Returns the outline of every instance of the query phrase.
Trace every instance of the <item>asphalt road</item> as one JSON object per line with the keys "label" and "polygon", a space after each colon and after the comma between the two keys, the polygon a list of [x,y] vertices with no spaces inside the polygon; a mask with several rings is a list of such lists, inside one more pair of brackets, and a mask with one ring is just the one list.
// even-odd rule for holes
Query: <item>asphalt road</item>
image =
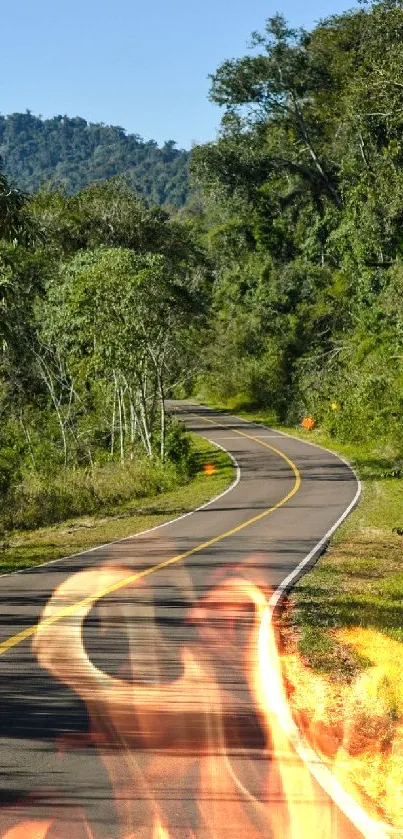
{"label": "asphalt road", "polygon": [[230,451],[240,467],[234,488],[199,511],[159,528],[85,554],[0,578],[0,686],[1,694],[0,739],[0,839],[82,839],[259,839],[356,839],[361,835],[317,783],[306,779],[306,768],[277,731],[271,730],[255,683],[257,631],[256,590],[268,597],[307,556],[344,513],[358,493],[355,475],[337,456],[278,433],[184,403],[172,405],[189,428]]}

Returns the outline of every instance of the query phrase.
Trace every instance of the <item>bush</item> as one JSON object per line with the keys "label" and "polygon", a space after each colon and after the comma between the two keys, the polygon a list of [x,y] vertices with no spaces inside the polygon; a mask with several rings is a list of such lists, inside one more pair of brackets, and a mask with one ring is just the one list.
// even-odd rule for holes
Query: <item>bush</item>
{"label": "bush", "polygon": [[167,460],[176,466],[183,473],[189,473],[191,466],[192,447],[189,435],[185,431],[184,427],[179,421],[172,421],[169,426],[166,438],[166,454]]}
{"label": "bush", "polygon": [[403,373],[398,359],[392,359],[382,346],[366,350],[362,343],[351,346],[339,356],[337,366],[320,368],[315,360],[306,357],[296,369],[296,378],[298,386],[298,395],[295,399],[294,406],[298,405],[301,412],[309,414],[333,436],[342,442],[360,442],[377,439],[388,440],[403,452]]}
{"label": "bush", "polygon": [[9,490],[13,480],[19,475],[20,469],[20,462],[14,448],[10,447],[2,447],[0,450],[0,496],[5,496]]}
{"label": "bush", "polygon": [[4,507],[4,524],[7,530],[16,529],[32,529],[81,515],[91,515],[101,511],[105,513],[113,513],[119,505],[144,497],[154,496],[172,489],[183,480],[183,474],[171,463],[163,465],[144,458],[140,458],[124,464],[114,462],[102,467],[96,465],[92,470],[76,469],[63,469],[52,477],[27,473],[8,495]]}

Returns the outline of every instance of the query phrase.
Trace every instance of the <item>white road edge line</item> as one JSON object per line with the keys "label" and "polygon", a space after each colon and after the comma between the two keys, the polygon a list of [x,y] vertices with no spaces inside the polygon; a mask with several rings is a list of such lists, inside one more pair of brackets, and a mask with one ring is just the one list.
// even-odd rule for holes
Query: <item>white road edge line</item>
{"label": "white road edge line", "polygon": [[[344,788],[318,754],[308,744],[296,725],[287,706],[287,712],[279,721],[285,733],[299,757],[307,767],[311,774],[340,810],[361,833],[365,839],[389,839],[395,832],[386,825],[373,820]],[[282,582],[273,593],[269,601],[268,607],[270,611],[270,623],[273,619],[274,612],[284,595],[313,559],[321,553],[324,546],[357,504],[362,492],[362,484],[353,467],[343,457],[320,445],[299,438],[278,430],[277,434],[288,438],[325,451],[333,455],[344,463],[352,472],[357,482],[357,491],[353,499],[344,512],[335,523],[300,563]],[[241,421],[246,425],[254,424],[234,415],[237,420]],[[272,430],[264,426],[259,427],[263,429]]]}
{"label": "white road edge line", "polygon": [[43,568],[48,566],[95,552],[116,544],[126,542],[180,521],[206,508],[222,498],[235,489],[239,482],[241,477],[241,471],[236,458],[221,445],[207,438],[215,447],[229,455],[236,472],[234,480],[229,487],[207,502],[186,513],[140,532],[87,549],[80,552],[62,557],[24,569],[20,569],[13,571],[0,574],[0,578],[5,577],[34,572],[39,568]]}

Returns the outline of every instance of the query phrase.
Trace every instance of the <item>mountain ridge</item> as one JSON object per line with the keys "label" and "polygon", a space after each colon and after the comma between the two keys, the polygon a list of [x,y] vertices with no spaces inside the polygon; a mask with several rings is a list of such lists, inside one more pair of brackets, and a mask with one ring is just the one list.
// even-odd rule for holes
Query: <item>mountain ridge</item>
{"label": "mountain ridge", "polygon": [[42,188],[49,190],[60,189],[69,194],[75,193],[90,184],[121,176],[151,204],[183,206],[188,196],[188,169],[189,151],[176,148],[176,142],[170,139],[161,147],[153,140],[144,141],[139,135],[128,133],[120,126],[88,122],[83,118],[60,115],[45,120],[27,111],[23,113],[14,113],[7,116],[0,115],[0,152],[6,176],[19,188],[29,193],[35,192]]}

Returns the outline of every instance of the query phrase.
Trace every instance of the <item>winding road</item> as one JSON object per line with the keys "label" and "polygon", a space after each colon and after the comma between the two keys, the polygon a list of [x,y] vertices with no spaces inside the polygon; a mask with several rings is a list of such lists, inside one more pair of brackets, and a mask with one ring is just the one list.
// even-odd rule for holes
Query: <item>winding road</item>
{"label": "winding road", "polygon": [[158,528],[80,555],[0,578],[0,727],[0,839],[222,839],[353,839],[385,836],[339,788],[333,793],[330,772],[297,742],[279,705],[283,699],[278,682],[275,629],[261,627],[284,590],[317,559],[333,530],[359,499],[359,487],[352,469],[334,454],[269,429],[183,402],[170,404],[189,428],[231,453],[237,468],[232,487],[205,507]]}

